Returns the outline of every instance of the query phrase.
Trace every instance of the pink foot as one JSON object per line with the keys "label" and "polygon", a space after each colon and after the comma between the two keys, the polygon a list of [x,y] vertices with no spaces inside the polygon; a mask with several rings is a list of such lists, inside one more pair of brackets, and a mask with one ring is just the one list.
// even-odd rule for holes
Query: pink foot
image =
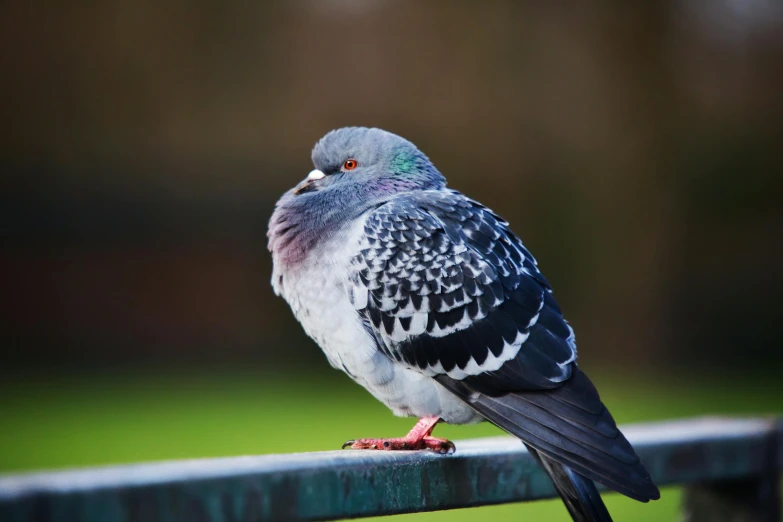
{"label": "pink foot", "polygon": [[348,441],[341,447],[353,449],[369,449],[393,451],[394,450],[422,450],[429,449],[442,454],[453,453],[455,450],[455,445],[449,440],[432,437],[426,437],[416,440],[405,437],[397,438],[367,438]]}
{"label": "pink foot", "polygon": [[348,441],[341,447],[353,449],[370,449],[391,451],[396,450],[422,450],[429,449],[442,454],[453,453],[455,450],[455,445],[449,440],[433,437],[430,434],[436,424],[441,420],[437,417],[426,417],[421,419],[407,435],[403,437],[393,438],[367,438]]}

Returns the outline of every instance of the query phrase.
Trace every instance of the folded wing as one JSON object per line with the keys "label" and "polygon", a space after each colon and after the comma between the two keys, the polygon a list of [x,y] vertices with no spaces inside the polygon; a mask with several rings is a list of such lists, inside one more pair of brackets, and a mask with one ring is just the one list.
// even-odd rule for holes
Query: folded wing
{"label": "folded wing", "polygon": [[658,497],[658,491],[629,443],[621,433],[587,377],[577,368],[574,337],[551,293],[550,285],[540,272],[533,257],[498,215],[455,191],[414,192],[379,207],[365,220],[365,246],[353,260],[348,293],[367,330],[374,336],[380,350],[390,358],[430,376],[470,404],[487,419],[515,435],[544,455],[639,501]]}

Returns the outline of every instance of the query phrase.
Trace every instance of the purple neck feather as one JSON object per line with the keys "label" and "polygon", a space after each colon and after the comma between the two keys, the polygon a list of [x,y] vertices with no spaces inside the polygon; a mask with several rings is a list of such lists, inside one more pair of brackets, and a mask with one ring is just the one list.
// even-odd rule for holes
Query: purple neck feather
{"label": "purple neck feather", "polygon": [[289,190],[278,202],[269,224],[268,237],[268,247],[277,262],[288,268],[299,265],[313,249],[332,237],[364,212],[383,203],[385,199],[373,198],[362,202],[354,201],[337,191],[324,191],[294,196]]}

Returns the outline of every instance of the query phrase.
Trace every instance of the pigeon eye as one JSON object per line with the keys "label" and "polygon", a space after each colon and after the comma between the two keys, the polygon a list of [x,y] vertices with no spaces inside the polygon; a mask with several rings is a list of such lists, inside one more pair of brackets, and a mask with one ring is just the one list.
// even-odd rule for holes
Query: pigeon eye
{"label": "pigeon eye", "polygon": [[344,162],[343,169],[347,171],[354,170],[358,165],[357,161],[354,159],[349,159]]}

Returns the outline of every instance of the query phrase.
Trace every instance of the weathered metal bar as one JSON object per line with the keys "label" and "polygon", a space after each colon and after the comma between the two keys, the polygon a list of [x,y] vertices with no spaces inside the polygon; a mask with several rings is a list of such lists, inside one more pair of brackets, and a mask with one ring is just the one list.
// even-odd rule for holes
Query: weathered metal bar
{"label": "weathered metal bar", "polygon": [[[549,498],[556,495],[548,478],[536,465],[519,441],[509,436],[457,442],[457,453],[445,456],[421,452],[341,451],[164,462],[41,473],[0,476],[0,520],[12,522],[136,522],[295,520],[320,520],[435,510]],[[704,418],[623,427],[659,485],[752,479],[770,472],[768,444],[773,437],[781,438],[773,420]],[[783,469],[783,457],[774,464],[776,475]]]}
{"label": "weathered metal bar", "polygon": [[757,476],[722,480],[717,480],[701,482],[687,486],[683,498],[684,520],[688,522],[780,522],[783,518],[781,512],[781,482],[780,478],[783,459],[783,421],[780,421],[777,430],[771,432],[759,446],[759,450],[766,452],[765,469]]}

